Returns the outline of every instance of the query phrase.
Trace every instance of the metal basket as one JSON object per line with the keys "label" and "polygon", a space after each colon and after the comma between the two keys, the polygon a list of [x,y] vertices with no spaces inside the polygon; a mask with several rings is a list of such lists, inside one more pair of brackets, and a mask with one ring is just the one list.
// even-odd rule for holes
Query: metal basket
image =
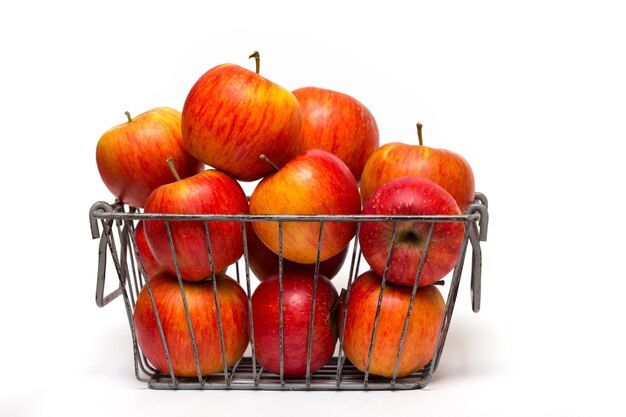
{"label": "metal basket", "polygon": [[[325,390],[384,390],[417,389],[425,387],[438,367],[457,296],[468,244],[472,245],[471,294],[473,312],[478,312],[480,308],[482,256],[480,242],[486,240],[488,222],[487,199],[482,193],[476,193],[475,201],[468,206],[464,214],[453,216],[427,216],[401,215],[387,216],[353,215],[226,215],[146,214],[118,202],[111,204],[99,202],[92,205],[89,215],[93,239],[100,239],[96,294],[96,304],[101,308],[122,294],[132,337],[136,378],[154,389]],[[242,358],[232,367],[227,367],[223,352],[224,338],[219,317],[219,306],[216,302],[224,371],[210,375],[201,375],[196,353],[197,377],[175,377],[170,359],[167,356],[170,373],[164,374],[156,370],[148,361],[138,345],[133,320],[134,307],[140,290],[145,285],[149,286],[133,234],[134,228],[138,220],[162,220],[167,224],[174,221],[191,221],[204,222],[209,257],[211,257],[207,222],[229,221],[242,223],[244,255],[234,266],[237,280],[247,293],[250,330],[254,319],[251,305],[252,287],[245,230],[246,222],[269,221],[278,222],[280,243],[283,222],[319,222],[321,226],[314,285],[314,297],[318,278],[320,249],[324,224],[330,222],[356,222],[356,237],[351,241],[349,274],[345,297],[346,308],[340,318],[337,354],[323,367],[313,373],[307,364],[306,377],[290,378],[265,371],[255,359],[254,334],[250,335],[250,346]],[[348,309],[351,285],[359,274],[362,256],[357,242],[361,222],[394,222],[392,243],[400,221],[429,222],[430,231],[437,222],[460,222],[464,224],[464,234],[458,259],[452,272],[443,316],[432,360],[421,370],[408,376],[385,378],[369,374],[369,360],[366,372],[361,372],[347,360],[343,352],[345,313]],[[107,274],[107,259],[112,259],[120,286],[105,296],[105,281]],[[396,372],[419,279],[419,271],[408,309],[396,361]],[[371,356],[386,280],[383,274],[382,283],[373,328],[369,354]],[[310,362],[313,325],[309,328],[308,358]],[[282,248],[279,252],[279,281],[282,280]],[[184,283],[179,274],[178,279],[185,305]],[[193,329],[189,325],[191,341],[196,352]],[[282,313],[280,317],[281,351],[283,351],[282,328]],[[426,252],[430,237],[430,233],[425,244]],[[214,284],[213,289],[217,301],[217,290]],[[391,261],[388,256],[386,270]],[[284,358],[281,354],[281,371]],[[159,331],[164,335],[159,321]],[[311,322],[314,314],[311,310]]]}

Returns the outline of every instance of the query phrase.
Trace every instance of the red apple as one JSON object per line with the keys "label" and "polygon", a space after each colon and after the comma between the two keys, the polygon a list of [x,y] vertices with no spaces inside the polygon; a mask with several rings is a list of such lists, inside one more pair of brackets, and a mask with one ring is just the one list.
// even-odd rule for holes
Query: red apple
{"label": "red apple", "polygon": [[314,87],[305,87],[293,91],[300,105],[302,116],[302,124],[299,141],[299,152],[313,148],[324,149],[338,156],[347,165],[357,181],[359,181],[365,164],[370,155],[379,147],[379,134],[376,122],[372,114],[367,107],[353,97],[340,92]]}
{"label": "red apple", "polygon": [[455,199],[461,211],[465,210],[468,205],[474,201],[475,195],[475,187],[473,171],[467,161],[460,155],[448,150],[431,148],[422,145],[421,134],[421,125],[418,125],[420,145],[413,145],[395,142],[386,144],[377,149],[366,162],[361,179],[361,195],[364,203],[378,187],[395,178],[408,175],[425,177],[445,188]]}
{"label": "red apple", "polygon": [[[283,275],[283,309],[284,377],[298,377],[306,375],[307,353],[310,324],[310,316],[313,297],[314,278],[311,273],[291,272]],[[280,374],[280,334],[279,277],[275,275],[261,282],[252,295],[252,305],[255,353],[258,361],[269,372]],[[317,284],[313,325],[312,344],[310,368],[311,374],[321,368],[333,355],[337,338],[336,314],[333,309],[338,298],[337,292],[329,279],[320,274]]]}
{"label": "red apple", "polygon": [[[207,170],[193,176],[157,188],[147,200],[144,212],[149,213],[216,214],[245,214],[249,213],[246,195],[238,182],[226,174],[216,170]],[[181,276],[184,280],[194,281],[203,280],[212,273],[206,241],[204,221],[169,221],[170,227]],[[243,253],[243,244],[242,227],[240,222],[221,221],[208,221],[208,226],[214,270],[221,271],[238,260]],[[148,244],[157,261],[171,274],[177,274],[164,221],[158,220],[146,220],[144,227]]]}
{"label": "red apple", "polygon": [[[139,221],[135,227],[134,232],[134,238],[138,254],[144,269],[147,279],[151,279],[159,273],[165,271],[165,270],[158,262],[155,258],[150,249],[145,236],[144,221]],[[140,268],[139,263],[137,268]]]}
{"label": "red apple", "polygon": [[301,116],[298,102],[290,91],[254,72],[233,64],[222,64],[211,69],[199,78],[187,95],[182,114],[182,126],[183,138],[186,149],[198,159],[243,181],[257,180],[274,170],[258,158],[260,154],[264,154],[280,167],[297,154],[295,148],[301,124]]}
{"label": "red apple", "polygon": [[[179,283],[176,277],[164,272],[151,279],[149,283],[165,338],[175,377],[197,377],[197,368],[185,310]],[[201,282],[188,282],[183,285],[195,339],[199,361],[201,374],[205,375],[224,371],[223,360],[212,279]],[[248,345],[248,319],[247,296],[239,284],[231,278],[225,275],[216,276],[217,295],[222,327],[227,366],[231,367],[241,358]],[[133,315],[133,321],[139,346],[149,362],[161,373],[169,375],[170,371],[152,303],[145,285],[138,296]]]}
{"label": "red apple", "polygon": [[[445,308],[443,297],[435,286],[428,286],[417,289],[405,337],[398,368],[397,377],[405,376],[419,371],[432,359]],[[359,370],[366,372],[368,356],[382,280],[376,273],[370,270],[359,276],[352,284],[348,301],[344,335],[343,349],[348,360]],[[411,298],[412,288],[399,286],[388,283],[385,287],[373,347],[369,373],[389,378],[393,376],[403,330]],[[344,305],[339,312],[339,320],[343,320]]]}
{"label": "red apple", "polygon": [[181,130],[181,113],[175,109],[164,107],[159,107],[141,114],[132,120],[127,111],[128,121],[106,131],[99,139],[96,150],[96,161],[102,180],[115,197],[128,205],[140,208],[144,206],[146,200],[150,193],[159,186],[175,181],[165,163],[167,158],[172,157],[180,176],[185,178],[201,171],[205,166],[186,152],[183,146]]}
{"label": "red apple", "polygon": [[[271,276],[279,273],[279,257],[262,243],[251,226],[247,230],[248,263],[250,269],[257,278],[262,281]],[[349,247],[349,245],[339,254],[319,263],[319,273],[331,279],[339,272],[345,261]],[[316,264],[302,264],[283,259],[283,272],[287,274],[298,271],[309,274],[313,276]]]}
{"label": "red apple", "polygon": [[[392,180],[377,189],[364,206],[362,213],[366,215],[461,215],[459,209],[454,199],[444,188],[425,178],[407,176]],[[389,268],[385,278],[391,282],[402,285],[413,286],[425,248],[430,222],[404,221],[398,223],[397,231],[393,246]],[[453,269],[458,257],[464,233],[464,225],[460,222],[440,222],[435,223],[427,250],[419,282],[419,286],[427,286],[442,278]],[[382,276],[384,272],[392,237],[394,226],[393,222],[364,222],[361,227],[359,241],[364,258],[376,273]]]}
{"label": "red apple", "polygon": [[[250,198],[250,213],[255,214],[355,215],[360,213],[360,197],[357,184],[349,169],[338,157],[329,152],[318,149],[312,149],[304,152],[290,161],[277,172],[263,179],[255,188]],[[299,263],[308,264],[316,263],[320,228],[320,222],[283,222],[283,258]],[[356,224],[352,222],[326,222],[324,227],[320,261],[324,261],[340,253],[355,235]],[[275,253],[279,254],[279,241],[278,222],[253,222],[252,226],[263,243]]]}

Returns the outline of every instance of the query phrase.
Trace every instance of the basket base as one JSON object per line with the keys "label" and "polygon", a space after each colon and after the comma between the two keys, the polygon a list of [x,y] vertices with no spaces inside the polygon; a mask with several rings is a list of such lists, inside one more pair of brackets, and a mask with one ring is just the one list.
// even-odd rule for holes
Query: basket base
{"label": "basket base", "polygon": [[366,382],[364,374],[346,360],[339,379],[337,374],[338,368],[338,359],[334,356],[323,368],[312,374],[308,384],[305,377],[297,378],[285,378],[281,383],[280,376],[263,370],[258,364],[254,368],[251,357],[243,357],[233,368],[229,369],[227,377],[222,373],[205,376],[201,381],[197,378],[178,378],[174,380],[169,376],[158,373],[153,376],[148,383],[149,388],[160,390],[260,390],[314,391],[369,390],[403,390],[420,389],[426,386],[430,379],[430,363],[416,373],[393,380],[373,375],[369,375]]}

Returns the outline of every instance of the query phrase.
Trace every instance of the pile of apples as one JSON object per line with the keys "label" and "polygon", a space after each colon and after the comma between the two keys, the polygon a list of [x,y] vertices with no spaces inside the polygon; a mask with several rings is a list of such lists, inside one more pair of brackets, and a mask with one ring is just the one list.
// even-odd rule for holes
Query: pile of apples
{"label": "pile of apples", "polygon": [[[138,264],[148,280],[136,300],[133,320],[139,345],[149,362],[160,372],[170,375],[169,356],[174,374],[181,377],[220,372],[240,359],[253,339],[256,360],[267,372],[281,373],[280,318],[282,301],[284,377],[303,377],[309,364],[311,374],[328,362],[335,352],[339,333],[343,329],[345,357],[365,373],[383,274],[387,277],[368,373],[389,377],[393,376],[401,338],[419,266],[421,271],[396,376],[404,376],[420,370],[432,358],[445,307],[441,292],[433,285],[452,270],[459,254],[465,226],[458,222],[402,222],[362,221],[357,239],[369,269],[354,280],[348,297],[340,296],[331,280],[341,271],[351,241],[356,238],[357,222],[342,221],[310,222],[296,221],[279,223],[258,218],[253,221],[185,221],[141,220],[136,224],[133,236]],[[350,95],[317,87],[300,88],[292,92],[258,74],[259,56],[255,52],[256,72],[233,64],[218,65],[201,76],[188,92],[182,112],[169,108],[157,108],[144,113],[104,132],[97,145],[96,160],[103,182],[119,201],[149,213],[291,215],[459,215],[474,199],[474,176],[466,160],[454,152],[422,146],[421,125],[417,125],[420,144],[389,143],[380,147],[377,123],[368,108]],[[243,287],[224,272],[245,254],[250,269],[260,281],[249,302]],[[248,199],[240,182],[258,181]],[[178,277],[182,277],[186,304],[182,299]],[[279,276],[279,253],[283,256],[282,281]],[[190,326],[194,334],[195,350],[190,335]],[[314,303],[314,321],[309,322]],[[308,343],[313,347],[307,360]]]}

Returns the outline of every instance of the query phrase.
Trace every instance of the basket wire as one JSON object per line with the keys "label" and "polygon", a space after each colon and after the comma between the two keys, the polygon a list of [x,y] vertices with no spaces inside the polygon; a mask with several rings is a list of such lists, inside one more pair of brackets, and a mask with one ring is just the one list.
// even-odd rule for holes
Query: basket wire
{"label": "basket wire", "polygon": [[[100,240],[96,292],[96,304],[101,308],[122,294],[132,336],[135,377],[154,389],[246,389],[269,390],[383,390],[416,389],[425,387],[438,367],[448,331],[457,296],[468,244],[472,245],[471,291],[473,312],[478,312],[480,308],[482,257],[480,242],[486,240],[488,220],[487,199],[482,193],[476,193],[476,199],[461,216],[422,216],[400,215],[391,216],[339,215],[223,215],[147,214],[118,202],[111,205],[101,201],[93,204],[90,210],[92,237]],[[314,322],[316,299],[324,225],[328,222],[356,222],[356,232],[352,244],[347,289],[342,290],[345,306],[340,318],[337,353],[324,367],[311,373],[311,357],[313,338],[313,325],[309,326],[307,345],[306,374],[300,378],[286,378],[284,374],[283,260],[283,223],[294,222],[316,222],[320,223],[309,324]],[[434,228],[437,222],[460,222],[464,224],[464,233],[458,258],[453,270],[443,317],[431,361],[417,372],[407,376],[398,377],[398,369],[422,270]],[[174,374],[169,347],[149,281],[133,233],[138,220],[160,220],[164,222],[185,312],[197,373],[196,377],[179,377]],[[370,366],[393,247],[399,224],[404,221],[430,223],[403,326],[392,378],[385,378],[370,374]],[[202,376],[197,345],[176,253],[170,223],[178,221],[201,221],[203,225],[217,318],[223,373]],[[277,375],[264,370],[257,362],[255,353],[254,322],[252,311],[252,282],[246,233],[246,224],[257,221],[277,222],[279,245],[279,325],[280,371]],[[344,352],[344,330],[350,303],[351,286],[359,274],[362,257],[358,239],[362,223],[373,221],[394,222],[375,313],[365,372],[361,372],[346,359]],[[224,339],[213,260],[209,223],[219,221],[240,222],[243,241],[243,256],[235,265],[236,279],[240,286],[243,274],[247,299],[250,351],[229,368],[227,364]],[[133,319],[134,306],[142,287],[146,288],[155,316],[169,371],[166,375],[158,371],[149,362],[138,345]],[[107,273],[107,258],[112,259],[120,285],[108,295],[104,295],[105,282]]]}

